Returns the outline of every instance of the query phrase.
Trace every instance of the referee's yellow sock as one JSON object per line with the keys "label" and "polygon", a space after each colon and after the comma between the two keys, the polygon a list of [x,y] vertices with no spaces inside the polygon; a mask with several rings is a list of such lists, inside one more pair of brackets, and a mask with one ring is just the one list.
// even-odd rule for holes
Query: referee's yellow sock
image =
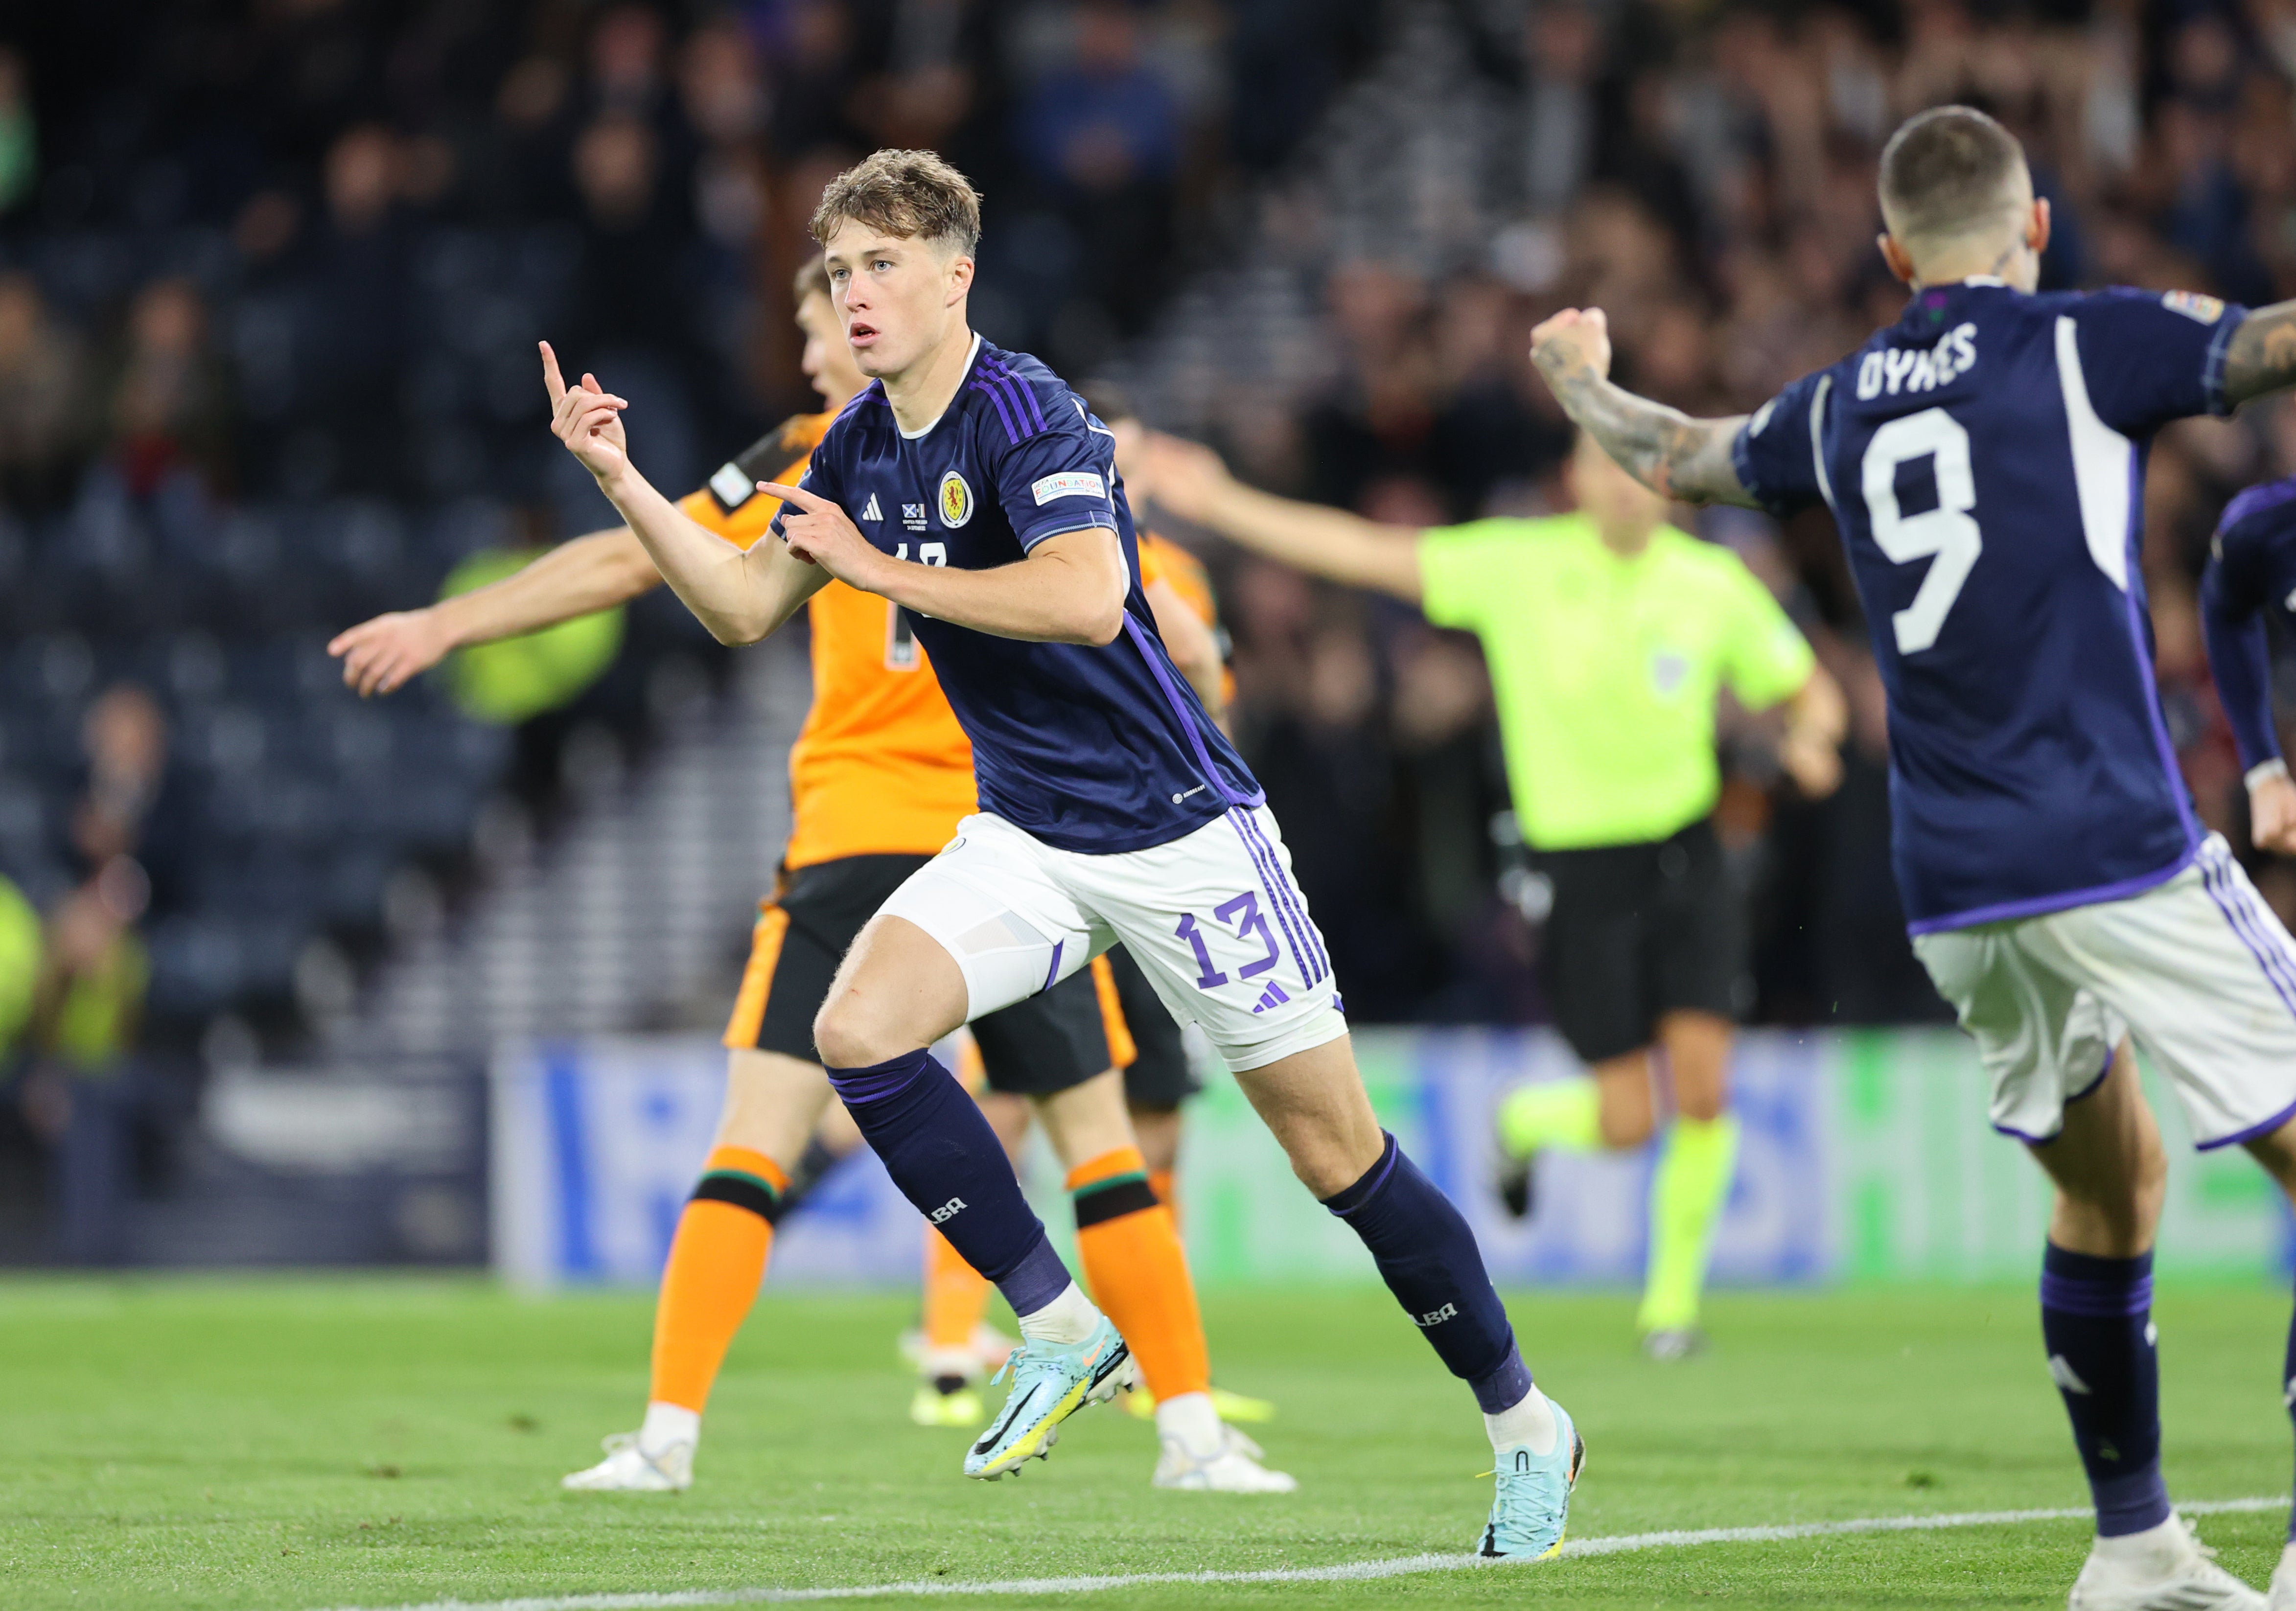
{"label": "referee's yellow sock", "polygon": [[1599,1092],[1593,1076],[1580,1075],[1555,1081],[1536,1083],[1521,1086],[1504,1099],[1497,1114],[1498,1134],[1507,1155],[1519,1159],[1546,1149],[1577,1152],[1596,1150],[1601,1145]]}
{"label": "referee's yellow sock", "polygon": [[1643,1332],[1685,1329],[1695,1324],[1710,1257],[1714,1230],[1733,1182],[1740,1130],[1736,1116],[1726,1113],[1710,1121],[1677,1116],[1670,1126],[1652,1182],[1650,1211],[1650,1246],[1644,1296],[1636,1322]]}

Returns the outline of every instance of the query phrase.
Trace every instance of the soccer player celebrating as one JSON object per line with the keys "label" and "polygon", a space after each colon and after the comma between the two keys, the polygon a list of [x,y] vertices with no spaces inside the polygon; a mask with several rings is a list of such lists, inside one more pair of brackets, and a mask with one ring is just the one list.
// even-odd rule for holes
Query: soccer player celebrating
{"label": "soccer player celebrating", "polygon": [[[2093,1491],[2098,1533],[2069,1596],[2074,1608],[2262,1607],[2262,1597],[2214,1564],[2171,1507],[2162,1482],[2150,1262],[2165,1172],[2159,1129],[2139,1091],[2131,1039],[2172,1082],[2202,1148],[2243,1145],[2296,1192],[2296,953],[2219,838],[2200,828],[2168,740],[2154,680],[2139,556],[2145,439],[2169,419],[2219,412],[2296,380],[2296,303],[2249,313],[2192,293],[2034,294],[2051,221],[2014,138],[1981,112],[1948,106],[1917,115],[1896,133],[1881,159],[1882,252],[1913,294],[1904,316],[1845,360],[1797,381],[1748,419],[1694,420],[1616,387],[1603,313],[1566,309],[1534,331],[1533,358],[1572,418],[1636,477],[1667,496],[1765,507],[1782,516],[1823,501],[1832,508],[1861,593],[1889,702],[1895,871],[1918,955],[1979,1047],[1996,1127],[2023,1141],[2056,1187],[2040,1286],[2044,1342]],[[2273,1603],[2296,1607],[2296,1567],[2284,1561]]]}
{"label": "soccer player celebrating", "polygon": [[[658,1304],[649,1404],[638,1434],[608,1440],[608,1458],[566,1480],[578,1488],[660,1491],[686,1487],[709,1389],[762,1282],[775,1228],[821,1149],[808,1143],[831,1100],[811,1028],[840,956],[883,898],[936,852],[975,805],[972,753],[901,606],[835,585],[810,599],[815,701],[791,757],[794,817],[781,890],[763,904],[729,1027],[727,1097],[713,1149],[674,1238]],[[989,1090],[1029,1100],[1068,1171],[1087,1277],[1131,1342],[1158,1403],[1158,1486],[1246,1492],[1290,1491],[1292,1478],[1262,1468],[1258,1445],[1222,1424],[1210,1394],[1208,1348],[1172,1212],[1151,1190],[1108,1041],[1124,1019],[1102,1013],[1094,979],[1077,977],[973,1025]],[[364,693],[391,691],[457,645],[524,633],[644,593],[662,577],[627,527],[578,537],[498,583],[418,611],[378,617],[334,640],[348,683]],[[781,502],[758,490],[761,477],[795,474],[835,416],[863,388],[818,259],[800,273],[795,287],[806,372],[833,412],[793,419],[759,441],[679,504],[722,553],[738,555],[762,536]],[[973,1425],[980,1419],[974,1332],[986,1304],[986,1287],[941,1236],[927,1233],[924,1376],[911,1416],[924,1425]],[[1218,648],[1175,595],[1164,604],[1193,674],[1218,687]],[[1025,1107],[1007,1127],[1017,1144],[1028,1119]]]}
{"label": "soccer player celebrating", "polygon": [[832,577],[908,609],[973,751],[981,811],[862,928],[813,1026],[831,1081],[897,1184],[1012,1304],[1022,1337],[1004,1409],[964,1460],[967,1475],[992,1479],[1048,1451],[1065,1417],[1116,1392],[1131,1370],[1126,1339],[1068,1276],[980,1111],[927,1049],[956,1025],[1051,988],[1119,939],[1174,1012],[1200,1023],[1310,1190],[1361,1237],[1385,1280],[1447,1366],[1473,1389],[1497,1459],[1484,1553],[1540,1557],[1558,1550],[1584,1446],[1569,1416],[1534,1386],[1466,1222],[1379,1127],[1354,1063],[1328,962],[1256,783],[1170,662],[1139,584],[1135,533],[1107,435],[1067,387],[1035,359],[988,346],[966,323],[980,200],[965,178],[931,153],[883,151],[833,180],[813,217],[849,346],[873,383],[837,417],[797,487],[775,483],[780,540],[734,552],[648,485],[629,462],[619,397],[562,379],[544,348],[557,433],[621,511],[677,593],[722,642],[753,642],[776,629]]}
{"label": "soccer player celebrating", "polygon": [[1279,498],[1237,483],[1209,449],[1162,437],[1152,450],[1158,505],[1295,568],[1418,603],[1433,623],[1477,632],[1491,669],[1518,822],[1555,895],[1544,953],[1558,1026],[1590,1075],[1518,1088],[1498,1112],[1500,1141],[1514,1164],[1501,1182],[1511,1209],[1529,1212],[1531,1162],[1541,1150],[1639,1148],[1654,1131],[1652,1050],[1663,1051],[1677,1108],[1652,1181],[1647,1286],[1637,1321],[1652,1356],[1674,1360],[1693,1351],[1712,1233],[1731,1184],[1737,1127],[1726,1107],[1726,1062],[1742,965],[1740,915],[1710,818],[1720,789],[1712,739],[1716,696],[1726,683],[1749,707],[1788,707],[1780,759],[1808,794],[1824,796],[1838,783],[1844,701],[1778,603],[1734,554],[1665,525],[1666,502],[1631,479],[1583,432],[1569,465],[1577,512],[1544,520],[1493,519],[1423,533],[1382,526],[1344,511]]}

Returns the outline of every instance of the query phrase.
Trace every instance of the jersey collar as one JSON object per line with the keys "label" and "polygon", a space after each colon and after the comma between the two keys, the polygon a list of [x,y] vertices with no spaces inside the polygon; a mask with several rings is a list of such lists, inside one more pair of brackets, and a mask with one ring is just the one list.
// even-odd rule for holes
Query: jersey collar
{"label": "jersey collar", "polygon": [[[979,331],[974,331],[967,359],[955,393],[952,397],[950,407],[954,407],[956,397],[962,396],[966,380],[970,378],[979,357],[984,339]],[[941,414],[914,432],[900,429],[896,420],[896,430],[903,439],[914,441],[929,435],[946,415],[949,409],[945,408]]]}

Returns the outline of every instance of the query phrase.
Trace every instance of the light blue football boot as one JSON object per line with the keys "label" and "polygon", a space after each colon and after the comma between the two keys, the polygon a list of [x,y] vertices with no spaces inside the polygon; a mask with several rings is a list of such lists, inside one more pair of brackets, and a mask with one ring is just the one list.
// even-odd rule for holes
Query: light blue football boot
{"label": "light blue football boot", "polygon": [[1489,1558],[1552,1558],[1560,1553],[1565,1532],[1570,1498],[1586,1463],[1587,1445],[1562,1405],[1548,1401],[1559,1431],[1554,1450],[1542,1457],[1524,1443],[1499,1451],[1496,1462],[1496,1492],[1478,1553]]}
{"label": "light blue football boot", "polygon": [[1008,1397],[989,1430],[968,1451],[963,1468],[968,1476],[995,1481],[1032,1458],[1045,1458],[1056,1441],[1059,1423],[1087,1403],[1105,1402],[1137,1382],[1137,1370],[1124,1339],[1103,1314],[1093,1333],[1081,1343],[1068,1345],[1026,1339],[992,1381],[1013,1376]]}

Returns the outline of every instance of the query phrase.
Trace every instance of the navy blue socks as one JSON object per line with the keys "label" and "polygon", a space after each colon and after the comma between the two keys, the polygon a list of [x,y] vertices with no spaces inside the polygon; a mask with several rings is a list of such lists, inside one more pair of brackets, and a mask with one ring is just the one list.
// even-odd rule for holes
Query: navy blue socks
{"label": "navy blue socks", "polygon": [[827,1069],[831,1082],[898,1187],[975,1270],[998,1287],[1018,1316],[1043,1309],[1070,1286],[1070,1276],[1021,1190],[1003,1147],[974,1100],[928,1052],[921,1050],[875,1066]]}
{"label": "navy blue socks", "polygon": [[2161,1473],[2157,1358],[2151,1317],[2152,1255],[2120,1260],[2072,1253],[2052,1244],[2046,1247],[2040,1290],[2043,1335],[2052,1377],[2061,1392],[2094,1496],[2099,1536],[2112,1537],[2144,1531],[2166,1521],[2171,1511]]}
{"label": "navy blue socks", "polygon": [[1451,1372],[1470,1384],[1484,1413],[1496,1415],[1520,1403],[1531,1388],[1531,1377],[1520,1355],[1506,1313],[1491,1284],[1472,1231],[1456,1206],[1403,1155],[1390,1134],[1379,1161],[1360,1179],[1324,1203],[1355,1231],[1369,1249],[1383,1279]]}
{"label": "navy blue socks", "polygon": [[[2283,1397],[2292,1419],[2296,1419],[2296,1316],[2292,1314],[2282,1378]],[[2296,1507],[2292,1507],[2288,1533],[2289,1542],[2296,1543]]]}

